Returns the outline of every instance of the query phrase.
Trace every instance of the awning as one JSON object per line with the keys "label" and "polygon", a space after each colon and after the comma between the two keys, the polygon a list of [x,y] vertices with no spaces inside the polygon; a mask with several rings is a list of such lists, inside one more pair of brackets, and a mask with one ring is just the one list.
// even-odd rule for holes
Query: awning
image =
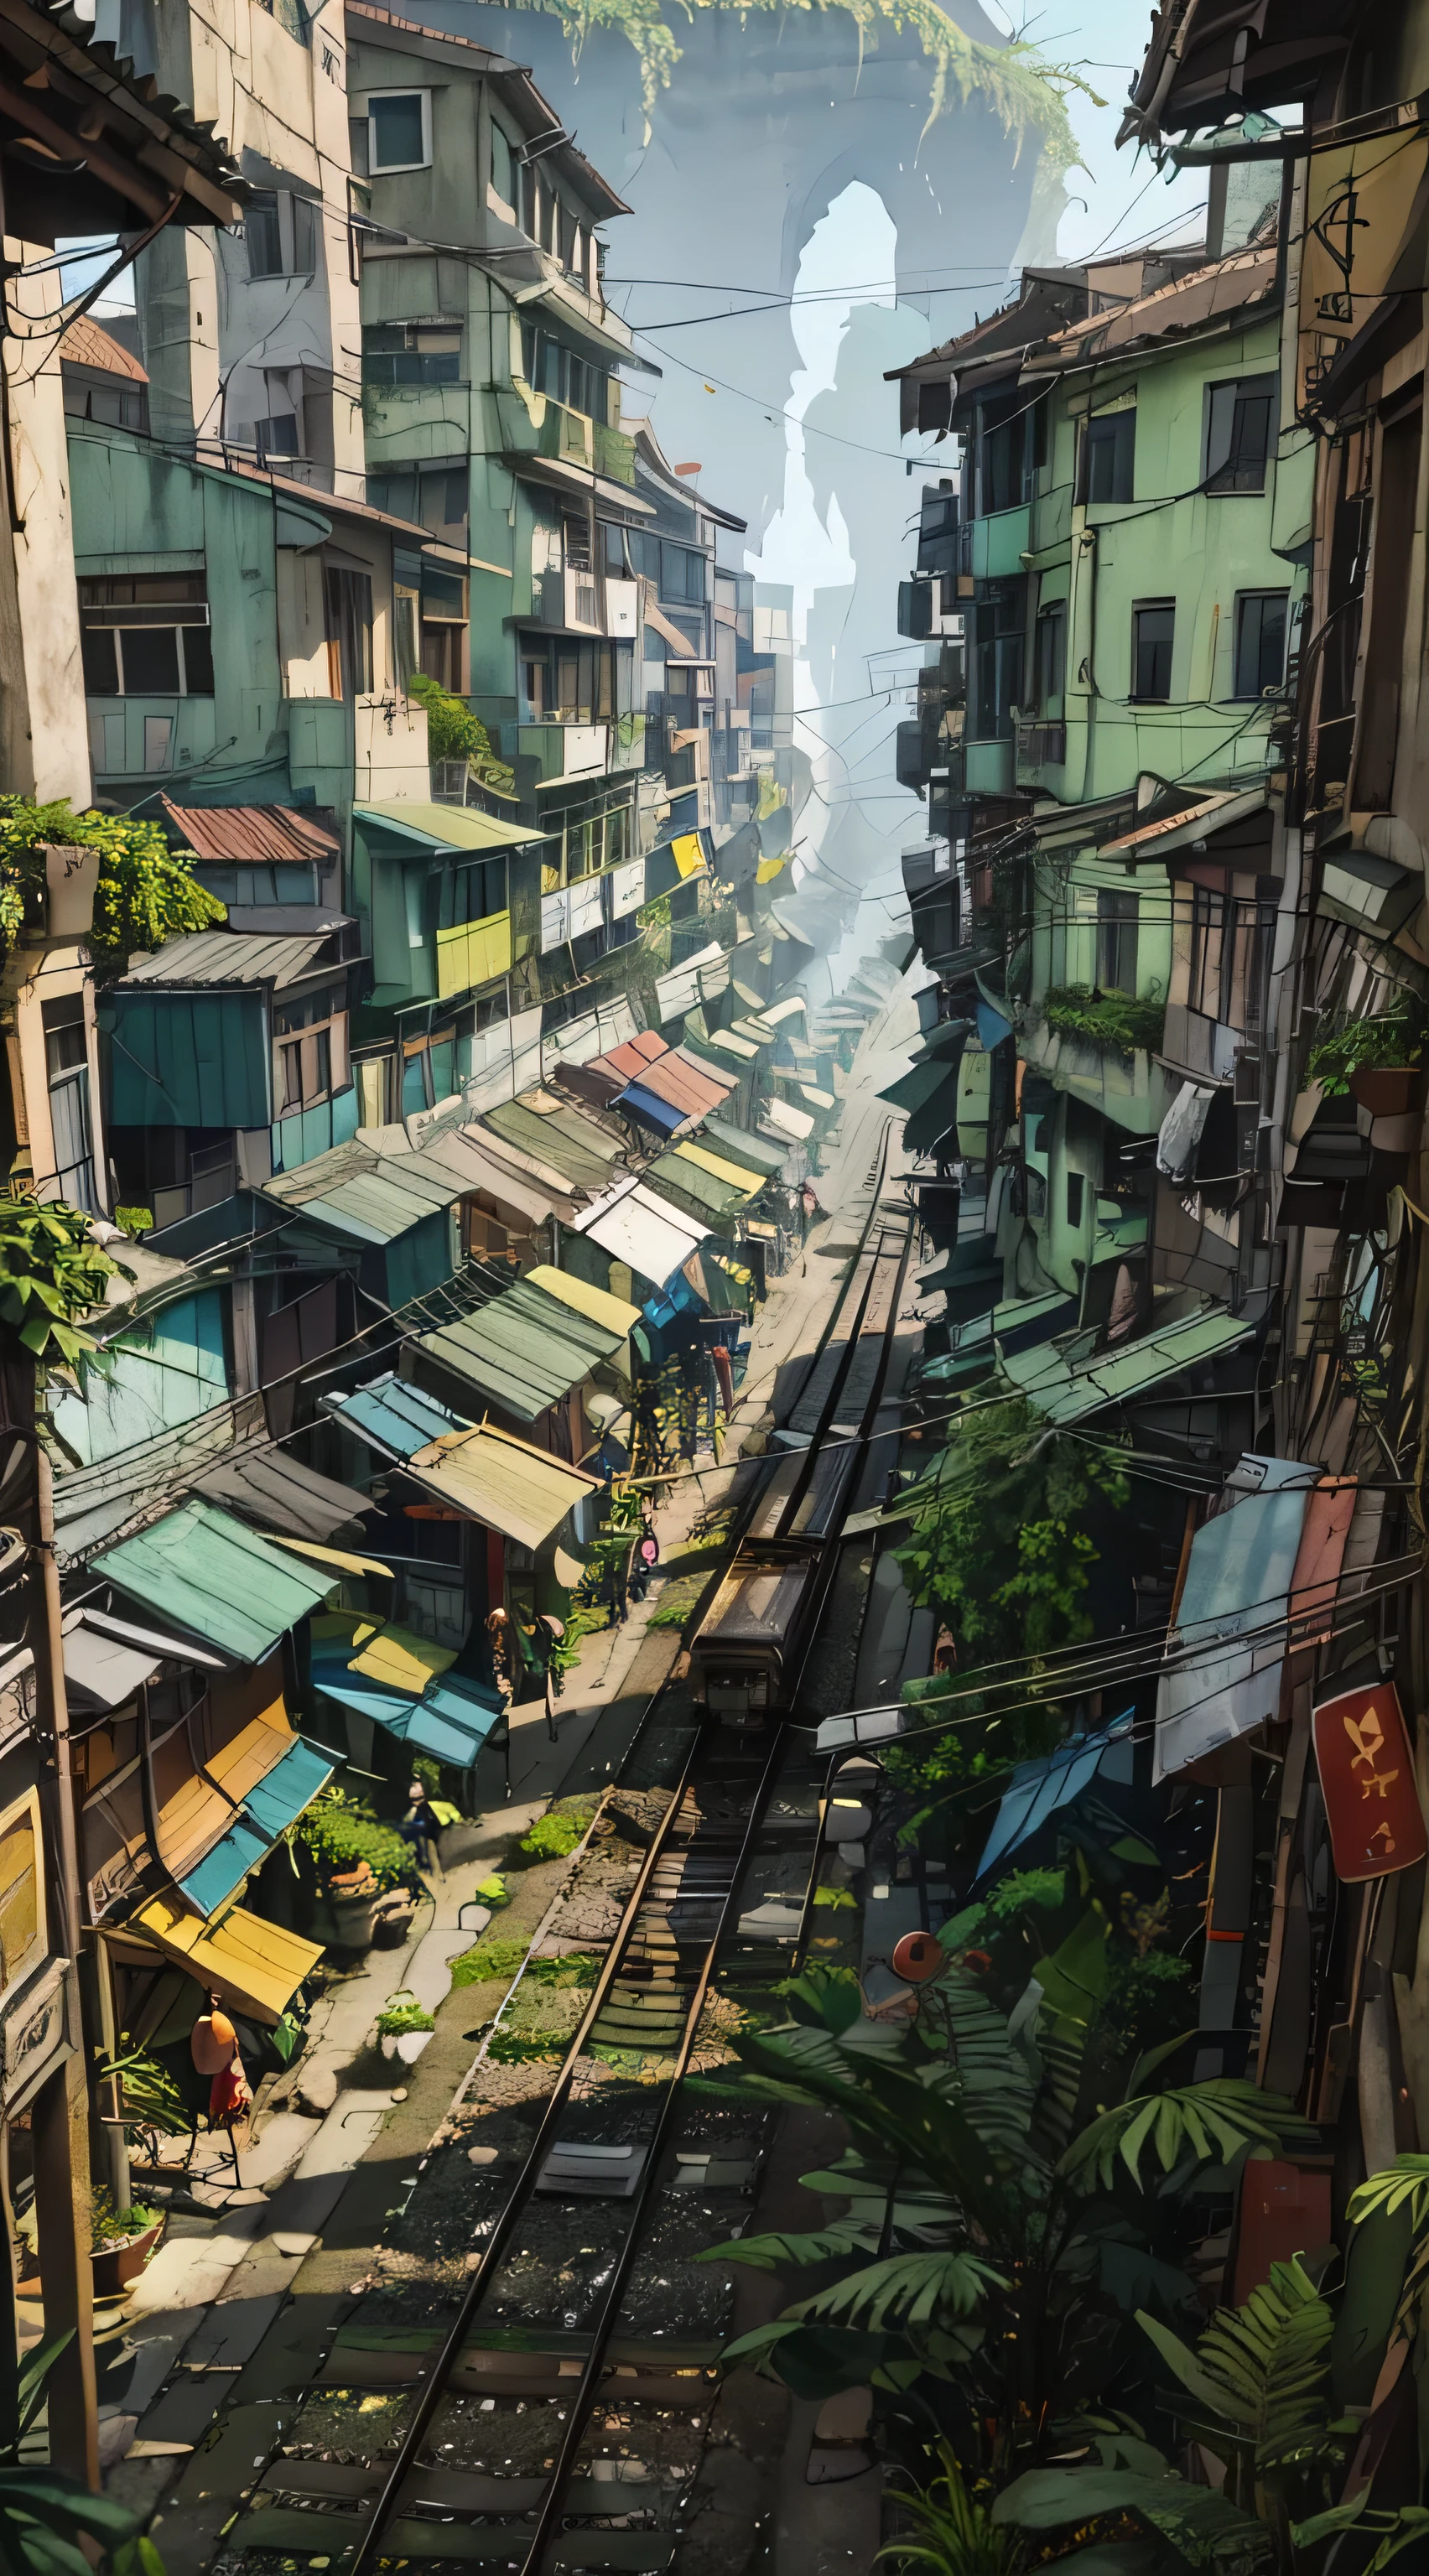
{"label": "awning", "polygon": [[403,1350],[403,1362],[417,1366],[417,1355],[518,1420],[532,1422],[619,1351],[629,1330],[613,1331],[526,1277],[465,1316],[425,1332]]}
{"label": "awning", "polygon": [[764,1176],[752,1173],[749,1169],[718,1154],[697,1139],[688,1139],[675,1146],[672,1159],[694,1165],[739,1193],[742,1203],[747,1205],[757,1196],[764,1185]]}
{"label": "awning", "polygon": [[747,1205],[755,1192],[748,1184],[752,1176],[739,1175],[732,1183],[688,1158],[678,1148],[661,1155],[645,1175],[652,1192],[671,1199],[676,1212],[683,1215],[686,1205],[708,1220],[708,1229],[721,1225]]}
{"label": "awning", "polygon": [[785,1157],[784,1150],[717,1117],[711,1116],[702,1121],[701,1138],[732,1162],[773,1177],[781,1173]]}
{"label": "awning", "polygon": [[217,1990],[224,2001],[269,2026],[277,2023],[296,1991],[322,1960],[322,1947],[235,1907],[220,1924],[212,1925],[175,1892],[158,1895],[139,1910],[134,1924],[203,1987]]}
{"label": "awning", "polygon": [[1061,1353],[1046,1349],[999,1356],[1005,1374],[1055,1426],[1074,1424],[1108,1405],[1134,1400],[1190,1369],[1203,1367],[1254,1335],[1255,1322],[1217,1309],[1189,1318],[1087,1361],[1069,1365]]}
{"label": "awning", "polygon": [[681,1016],[703,1001],[716,998],[727,989],[730,971],[729,956],[716,942],[712,942],[694,956],[656,980],[655,989],[656,1005],[662,1024]]}
{"label": "awning", "polygon": [[907,1115],[920,1109],[939,1092],[950,1079],[950,1067],[940,1058],[927,1062],[917,1063],[876,1095]]}
{"label": "awning", "polygon": [[435,1214],[446,1212],[462,1193],[450,1174],[415,1154],[408,1158],[381,1159],[320,1191],[305,1186],[311,1167],[300,1166],[296,1172],[263,1184],[264,1195],[279,1199],[307,1222],[315,1223],[345,1240],[362,1245],[386,1247]]}
{"label": "awning", "polygon": [[385,1690],[419,1696],[434,1678],[446,1672],[457,1657],[454,1649],[439,1646],[396,1622],[371,1623],[363,1620],[354,1628],[351,1643],[354,1650],[347,1657],[347,1669]]}
{"label": "awning", "polygon": [[623,1340],[639,1319],[640,1311],[638,1307],[567,1272],[539,1264],[527,1274],[529,1284],[540,1288],[575,1312]]}
{"label": "awning", "polygon": [[492,1156],[469,1129],[431,1130],[423,1139],[419,1152],[424,1165],[449,1176],[463,1197],[484,1193],[533,1226],[545,1222],[554,1211],[553,1195]]}
{"label": "awning", "polygon": [[356,823],[371,822],[388,831],[432,851],[489,852],[534,842],[550,837],[529,827],[495,818],[478,808],[442,805],[420,801],[378,800],[355,805],[352,813]]}
{"label": "awning", "polygon": [[484,1425],[414,1454],[406,1470],[439,1502],[533,1550],[554,1534],[574,1506],[599,1489],[598,1480],[499,1430]]}
{"label": "awning", "polygon": [[813,1116],[775,1097],[763,1105],[761,1112],[761,1125],[764,1131],[783,1137],[793,1144],[803,1143],[814,1131],[816,1122]]}
{"label": "awning", "polygon": [[1220,791],[1163,819],[1139,825],[1127,833],[1101,844],[1100,857],[1134,855],[1156,859],[1209,837],[1265,808],[1269,798],[1263,783],[1252,789]]}
{"label": "awning", "polygon": [[409,1747],[461,1768],[469,1768],[503,1716],[504,1703],[498,1693],[468,1677],[449,1674],[434,1682],[413,1706],[404,1729],[393,1729]]}
{"label": "awning", "polygon": [[1010,1786],[1003,1794],[998,1813],[971,1883],[973,1887],[1002,1865],[1056,1815],[1064,1813],[1093,1782],[1109,1757],[1120,1751],[1120,1767],[1126,1780],[1131,1776],[1131,1734],[1136,1712],[1128,1710],[1108,1727],[1065,1744],[1050,1756],[1016,1766]]}
{"label": "awning", "polygon": [[299,1741],[246,1797],[243,1812],[228,1833],[179,1884],[191,1904],[208,1917],[224,1904],[250,1871],[259,1867],[276,1840],[306,1808],[333,1774],[330,1760]]}
{"label": "awning", "polygon": [[1228,1484],[1229,1507],[1217,1512],[1193,1537],[1176,1624],[1158,1690],[1154,1780],[1170,1776],[1211,1750],[1249,1731],[1277,1713],[1287,1644],[1290,1597],[1317,1470],[1304,1462],[1249,1456],[1241,1458]]}
{"label": "awning", "polygon": [[472,1428],[469,1422],[420,1389],[389,1372],[350,1394],[334,1391],[319,1398],[322,1409],[332,1414],[385,1459],[404,1460],[438,1440]]}
{"label": "awning", "polygon": [[610,1254],[659,1287],[673,1276],[713,1228],[676,1210],[672,1203],[634,1180],[626,1180],[580,1216],[576,1226]]}
{"label": "awning", "polygon": [[236,1662],[257,1663],[273,1651],[282,1638],[333,1591],[334,1574],[301,1563],[222,1510],[200,1500],[190,1500],[139,1533],[90,1559],[90,1571],[162,1616],[188,1628]]}
{"label": "awning", "polygon": [[483,1126],[504,1142],[533,1155],[579,1189],[596,1193],[608,1184],[612,1165],[620,1159],[622,1143],[588,1121],[568,1102],[554,1109],[554,1095],[545,1094],[553,1103],[553,1112],[542,1114],[526,1099],[497,1104],[483,1113]]}
{"label": "awning", "polygon": [[372,1576],[393,1577],[393,1568],[384,1561],[347,1550],[334,1549],[316,1541],[273,1533],[271,1542],[343,1574],[359,1578]]}
{"label": "awning", "polygon": [[761,1005],[761,1016],[769,1025],[778,1027],[794,1016],[807,1015],[807,1003],[802,995],[789,995],[772,1004]]}
{"label": "awning", "polygon": [[261,1434],[229,1450],[190,1480],[190,1490],[231,1510],[242,1519],[268,1529],[326,1542],[338,1531],[372,1508],[370,1498],[305,1466],[282,1447]]}
{"label": "awning", "polygon": [[74,1693],[87,1708],[110,1709],[121,1706],[169,1660],[221,1671],[218,1659],[200,1652],[189,1642],[126,1623],[87,1607],[63,1613],[63,1662],[68,1695]]}

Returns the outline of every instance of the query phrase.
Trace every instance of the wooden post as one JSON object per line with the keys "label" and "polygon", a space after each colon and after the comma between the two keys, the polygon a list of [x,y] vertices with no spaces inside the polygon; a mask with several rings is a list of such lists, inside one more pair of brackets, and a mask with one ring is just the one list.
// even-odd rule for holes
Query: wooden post
{"label": "wooden post", "polygon": [[[51,1737],[51,1753],[40,1779],[50,1861],[50,1940],[67,1958],[66,2025],[73,2052],[36,2095],[32,2108],[38,2245],[46,2341],[68,2331],[71,2337],[48,2382],[51,2462],[97,2493],[99,2485],[91,2248],[92,2234],[88,2093],[78,1963],[80,1939],[79,1880],[62,1645],[60,1588],[55,1558],[52,1476],[48,1453],[35,1443],[35,1535],[31,1561],[29,1638],[35,1661],[38,1728]],[[31,1391],[29,1421],[33,1437],[34,1399]],[[22,1361],[32,1385],[34,1367]]]}

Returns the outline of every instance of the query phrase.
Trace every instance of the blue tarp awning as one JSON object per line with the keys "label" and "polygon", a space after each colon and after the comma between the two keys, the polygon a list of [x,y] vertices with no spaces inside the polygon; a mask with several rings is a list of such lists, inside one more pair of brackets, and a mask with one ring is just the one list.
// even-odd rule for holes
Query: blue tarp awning
{"label": "blue tarp awning", "polygon": [[333,1394],[321,1399],[322,1407],[383,1455],[406,1459],[452,1431],[469,1429],[471,1424],[419,1388],[390,1372],[348,1395]]}
{"label": "blue tarp awning", "polygon": [[425,1752],[458,1768],[470,1768],[502,1716],[503,1702],[496,1690],[472,1679],[446,1671],[418,1698],[388,1689],[351,1670],[343,1659],[313,1656],[313,1683],[324,1696],[357,1715],[373,1720],[415,1752]]}
{"label": "blue tarp awning", "polygon": [[298,1741],[246,1796],[244,1808],[226,1834],[180,1883],[184,1896],[208,1918],[223,1904],[252,1869],[258,1867],[276,1840],[306,1808],[332,1775],[332,1761],[310,1746]]}
{"label": "blue tarp awning", "polygon": [[1018,1766],[1003,1798],[972,1883],[975,1887],[994,1869],[1001,1866],[1055,1815],[1066,1809],[1092,1784],[1110,1754],[1124,1748],[1124,1762],[1128,1764],[1134,1711],[1129,1710],[1104,1729],[1072,1740],[1053,1754]]}
{"label": "blue tarp awning", "polygon": [[661,1097],[637,1083],[632,1083],[612,1102],[613,1107],[625,1110],[657,1128],[663,1134],[670,1135],[690,1121],[690,1112]]}

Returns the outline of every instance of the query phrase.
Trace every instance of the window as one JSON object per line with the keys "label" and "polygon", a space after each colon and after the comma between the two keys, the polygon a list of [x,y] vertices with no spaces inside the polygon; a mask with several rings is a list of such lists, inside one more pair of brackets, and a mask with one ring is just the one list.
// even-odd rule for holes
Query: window
{"label": "window", "polygon": [[429,166],[431,158],[431,103],[428,91],[391,92],[368,95],[369,173],[408,170]]}
{"label": "window", "polygon": [[401,1115],[406,1118],[452,1096],[456,1085],[455,1062],[455,1028],[449,1027],[403,1042]]}
{"label": "window", "polygon": [[1267,466],[1277,425],[1278,387],[1274,374],[1210,386],[1207,390],[1204,486],[1210,493],[1261,492],[1265,486]]}
{"label": "window", "polygon": [[608,417],[608,378],[605,370],[555,339],[546,329],[528,321],[522,325],[523,370],[529,386],[604,425]]}
{"label": "window", "polygon": [[86,691],[90,696],[165,695],[213,696],[214,684],[210,628],[204,574],[84,577],[79,583],[82,651]]}
{"label": "window", "polygon": [[347,1047],[348,1023],[345,987],[330,987],[291,1003],[275,1002],[273,1021],[277,1057],[279,1116],[287,1116],[325,1100],[349,1084]]}
{"label": "window", "polygon": [[617,579],[629,578],[629,567],[626,555],[626,532],[620,524],[602,521],[599,525],[604,567],[608,578]]}
{"label": "window", "polygon": [[1068,1228],[1075,1231],[1080,1230],[1083,1222],[1085,1176],[1079,1172],[1068,1171],[1066,1175],[1066,1219]]}
{"label": "window", "polygon": [[288,414],[254,422],[254,438],[260,465],[298,456],[301,451],[299,424],[296,415]]}
{"label": "window", "polygon": [[508,860],[506,852],[441,869],[436,878],[436,929],[448,930],[504,913],[508,908]]}
{"label": "window", "polygon": [[62,358],[63,407],[67,417],[84,418],[148,434],[149,424],[148,386],[104,370],[77,365]]}
{"label": "window", "polygon": [[[977,450],[979,514],[988,515],[1015,507],[1028,497],[1032,454],[1031,413],[1026,397],[1020,390],[985,402],[979,406]],[[920,568],[944,570],[945,564],[923,566],[920,546]]]}
{"label": "window", "polygon": [[372,689],[372,588],[370,575],[330,565],[324,568],[330,691],[334,698],[351,699]]}
{"label": "window", "polygon": [[461,332],[459,324],[433,324],[368,325],[363,332],[362,376],[364,384],[377,387],[455,384],[461,380]]}
{"label": "window", "polygon": [[1134,498],[1134,468],[1136,413],[1134,406],[1088,420],[1082,443],[1080,499],[1087,504],[1129,503]]}
{"label": "window", "polygon": [[491,185],[496,195],[514,211],[516,204],[516,186],[511,143],[501,127],[493,120],[491,131]]}
{"label": "window", "polygon": [[243,228],[250,280],[287,276],[312,276],[318,267],[319,209],[313,202],[290,191],[253,190],[245,210]]}
{"label": "window", "polygon": [[972,739],[1002,739],[1011,735],[1013,706],[1021,703],[1023,656],[1023,585],[1008,583],[991,598],[978,601],[973,613],[974,648],[973,653],[974,705]]}
{"label": "window", "polygon": [[660,547],[659,589],[662,599],[703,604],[706,596],[706,559],[703,552],[663,541]]}
{"label": "window", "polygon": [[1285,678],[1288,595],[1286,591],[1241,593],[1236,596],[1235,609],[1233,695],[1238,699],[1259,699],[1265,692],[1279,689]]}
{"label": "window", "polygon": [[91,1211],[96,1207],[90,1116],[88,1060],[82,996],[78,994],[42,1003],[54,1169],[60,1197],[76,1207]]}
{"label": "window", "polygon": [[1174,633],[1174,602],[1155,602],[1136,607],[1133,613],[1133,642],[1132,697],[1134,701],[1163,702],[1170,700]]}
{"label": "window", "polygon": [[1099,890],[1097,898],[1097,983],[1100,988],[1134,994],[1137,988],[1139,901],[1135,891]]}
{"label": "window", "polygon": [[1036,683],[1037,705],[1044,714],[1059,706],[1064,692],[1066,616],[1065,605],[1058,603],[1039,613],[1036,630]]}

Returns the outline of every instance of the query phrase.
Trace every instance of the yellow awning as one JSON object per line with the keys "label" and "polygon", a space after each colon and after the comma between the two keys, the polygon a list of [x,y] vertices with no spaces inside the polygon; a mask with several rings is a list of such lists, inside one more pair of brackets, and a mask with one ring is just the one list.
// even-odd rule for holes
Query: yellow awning
{"label": "yellow awning", "polygon": [[538,1265],[527,1274],[529,1281],[576,1312],[624,1337],[639,1320],[641,1309],[566,1272],[546,1265]]}
{"label": "yellow awning", "polygon": [[324,1956],[320,1946],[236,1907],[214,1925],[173,1890],[153,1898],[134,1919],[157,1946],[206,1987],[217,1990],[225,2001],[271,2025],[277,2023],[295,1992]]}
{"label": "yellow awning", "polygon": [[681,878],[686,879],[705,867],[705,854],[698,831],[673,838],[670,849]]}
{"label": "yellow awning", "polygon": [[391,1688],[420,1698],[434,1678],[448,1670],[456,1659],[456,1650],[439,1647],[394,1622],[378,1630],[351,1659],[348,1668]]}
{"label": "yellow awning", "polygon": [[354,1575],[378,1574],[393,1579],[393,1569],[382,1561],[329,1547],[301,1538],[287,1537],[269,1533],[270,1542]]}
{"label": "yellow awning", "polygon": [[732,1187],[737,1188],[744,1197],[757,1197],[763,1185],[763,1176],[720,1157],[708,1148],[692,1140],[684,1140],[673,1148],[676,1156],[686,1160]]}
{"label": "yellow awning", "polygon": [[756,872],[756,881],[762,885],[772,882],[783,870],[788,862],[784,857],[760,860]]}

